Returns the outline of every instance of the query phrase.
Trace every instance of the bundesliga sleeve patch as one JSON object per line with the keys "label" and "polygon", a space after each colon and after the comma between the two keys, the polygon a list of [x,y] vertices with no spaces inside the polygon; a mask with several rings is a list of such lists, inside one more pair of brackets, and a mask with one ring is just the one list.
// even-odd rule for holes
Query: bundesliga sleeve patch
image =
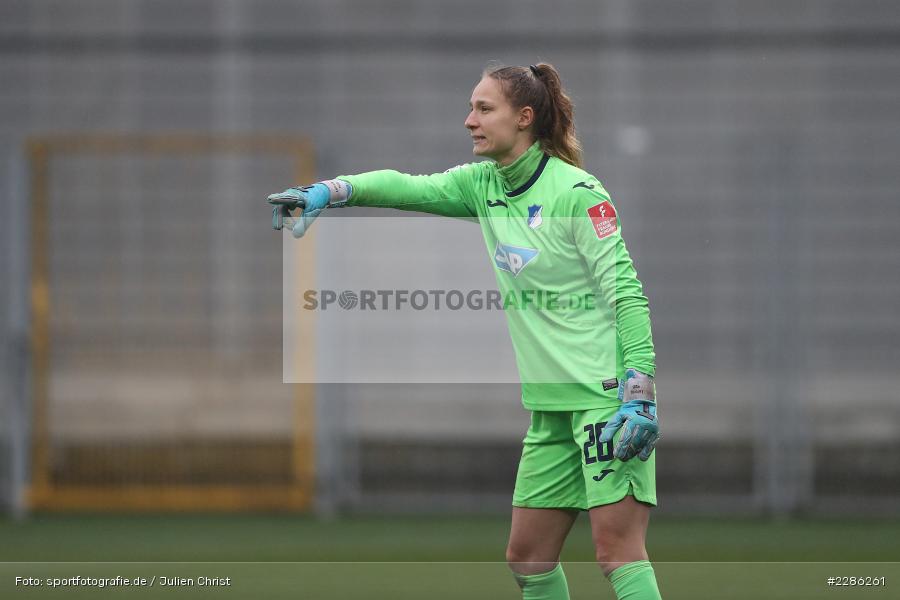
{"label": "bundesliga sleeve patch", "polygon": [[616,211],[608,200],[587,209],[588,214],[590,217],[598,239],[602,239],[616,232],[617,230],[617,224]]}

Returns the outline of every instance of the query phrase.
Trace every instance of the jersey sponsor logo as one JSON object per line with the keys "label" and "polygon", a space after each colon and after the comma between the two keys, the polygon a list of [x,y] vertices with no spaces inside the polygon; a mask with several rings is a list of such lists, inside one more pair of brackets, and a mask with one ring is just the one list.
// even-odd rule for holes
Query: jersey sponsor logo
{"label": "jersey sponsor logo", "polygon": [[617,378],[613,378],[606,380],[602,381],[602,386],[604,391],[609,391],[609,390],[618,388],[619,383]]}
{"label": "jersey sponsor logo", "polygon": [[602,239],[609,236],[617,231],[617,218],[615,209],[609,201],[604,201],[587,209],[587,212],[590,217],[598,239]]}
{"label": "jersey sponsor logo", "polygon": [[588,184],[585,182],[580,182],[576,184],[575,184],[572,189],[575,189],[581,187],[591,190],[593,190],[595,186],[592,184]]}
{"label": "jersey sponsor logo", "polygon": [[532,229],[537,229],[542,223],[542,205],[533,205],[528,207],[528,216],[527,220],[528,226]]}
{"label": "jersey sponsor logo", "polygon": [[508,207],[507,203],[502,200],[498,199],[499,200],[487,200],[487,206],[491,208],[499,206]]}
{"label": "jersey sponsor logo", "polygon": [[538,254],[540,250],[514,246],[503,244],[498,241],[494,255],[495,265],[500,269],[508,272],[515,276],[517,276]]}

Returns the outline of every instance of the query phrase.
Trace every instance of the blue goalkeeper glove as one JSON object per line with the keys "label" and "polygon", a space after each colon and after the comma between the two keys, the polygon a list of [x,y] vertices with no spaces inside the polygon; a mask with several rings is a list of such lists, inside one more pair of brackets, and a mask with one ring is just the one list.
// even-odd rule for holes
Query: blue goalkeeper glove
{"label": "blue goalkeeper glove", "polygon": [[[280,193],[269,195],[266,201],[273,206],[273,229],[280,231],[284,225],[290,227],[295,238],[302,237],[322,210],[327,207],[337,207],[346,204],[352,192],[352,185],[342,180],[334,179],[321,182],[308,186],[290,188]],[[301,210],[296,217],[292,211]]]}
{"label": "blue goalkeeper glove", "polygon": [[619,410],[603,429],[598,443],[606,443],[612,440],[618,430],[622,427],[622,433],[614,447],[613,455],[624,462],[637,455],[643,461],[648,460],[660,436],[656,412],[655,385],[652,377],[633,369],[626,369],[625,377],[619,383],[618,398],[622,403]]}
{"label": "blue goalkeeper glove", "polygon": [[[285,226],[290,228],[294,237],[301,238],[315,219],[328,204],[330,197],[329,188],[320,182],[311,186],[297,187],[290,188],[280,193],[269,195],[266,201],[273,206],[273,229],[280,230]],[[293,215],[296,210],[300,211],[298,216]]]}

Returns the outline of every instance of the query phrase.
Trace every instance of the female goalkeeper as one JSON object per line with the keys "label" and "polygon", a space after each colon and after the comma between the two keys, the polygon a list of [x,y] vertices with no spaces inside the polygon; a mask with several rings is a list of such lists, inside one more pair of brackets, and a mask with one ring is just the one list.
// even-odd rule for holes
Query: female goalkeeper
{"label": "female goalkeeper", "polygon": [[305,206],[292,230],[299,238],[323,208],[347,205],[385,207],[476,219],[480,223],[504,302],[522,386],[522,403],[531,413],[515,487],[507,559],[525,599],[569,599],[565,575],[559,561],[562,546],[579,512],[588,510],[597,560],[621,600],[660,598],[655,576],[644,545],[651,506],[656,506],[654,445],[659,437],[654,389],[655,361],[647,301],[623,241],[618,213],[598,179],[582,169],[581,146],[575,135],[572,104],[553,65],[541,65],[488,68],[473,90],[465,126],[471,135],[474,154],[491,160],[462,165],[439,174],[414,176],[388,170],[345,176],[269,196],[277,224],[295,208]]}

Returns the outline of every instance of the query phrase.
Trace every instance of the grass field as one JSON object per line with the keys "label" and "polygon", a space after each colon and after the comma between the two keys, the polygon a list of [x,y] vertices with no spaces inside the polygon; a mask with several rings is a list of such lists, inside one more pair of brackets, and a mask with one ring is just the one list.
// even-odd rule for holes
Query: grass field
{"label": "grass field", "polygon": [[[326,522],[290,515],[160,515],[156,516],[42,515],[20,522],[0,521],[0,598],[129,598],[432,598],[519,598],[518,591],[503,563],[508,523],[506,517],[359,517]],[[900,591],[900,521],[800,521],[781,523],[760,520],[682,519],[663,518],[652,520],[647,545],[665,598],[898,598]],[[581,516],[562,556],[574,598],[613,598],[612,590],[594,563],[587,519]],[[105,588],[73,587],[50,589],[48,577],[157,577],[153,586]],[[886,577],[885,586],[827,587],[826,576]],[[197,586],[202,576],[231,579],[229,587]],[[189,578],[195,586],[160,586],[163,576]],[[41,578],[42,586],[15,586],[16,576]]]}

